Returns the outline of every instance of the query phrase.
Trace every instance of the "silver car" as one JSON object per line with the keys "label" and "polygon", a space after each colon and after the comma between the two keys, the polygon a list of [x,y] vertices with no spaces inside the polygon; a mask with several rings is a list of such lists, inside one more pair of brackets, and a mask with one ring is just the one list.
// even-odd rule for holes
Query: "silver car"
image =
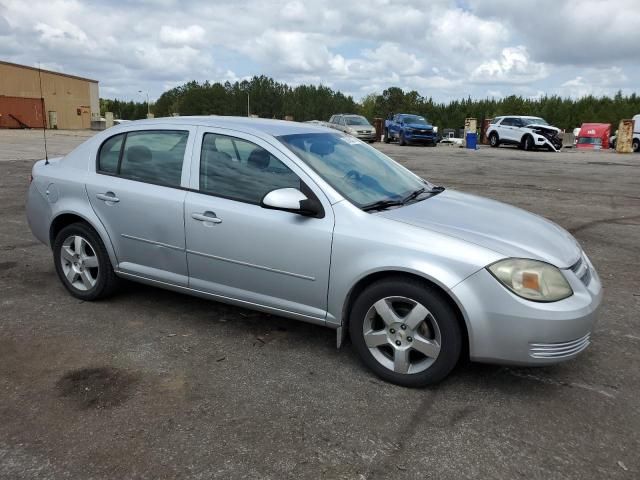
{"label": "silver car", "polygon": [[326,126],[346,133],[367,142],[372,143],[376,140],[376,131],[374,126],[372,126],[366,118],[360,115],[352,114],[337,114],[331,116]]}
{"label": "silver car", "polygon": [[26,211],[33,235],[52,248],[55,270],[71,295],[84,300],[102,299],[115,291],[119,277],[326,326],[336,330],[338,347],[348,334],[363,363],[385,380],[407,386],[423,386],[444,379],[464,354],[474,361],[524,365],[545,365],[573,358],[587,347],[602,294],[600,280],[590,260],[570,233],[547,220],[511,206],[437,186],[407,170],[377,150],[351,136],[311,124],[229,117],[182,117],[131,122],[97,134],[64,157],[34,164]]}

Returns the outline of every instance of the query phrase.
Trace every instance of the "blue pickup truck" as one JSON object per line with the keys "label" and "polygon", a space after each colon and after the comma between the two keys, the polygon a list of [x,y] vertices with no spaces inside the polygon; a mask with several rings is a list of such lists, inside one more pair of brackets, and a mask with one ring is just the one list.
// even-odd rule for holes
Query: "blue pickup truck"
{"label": "blue pickup truck", "polygon": [[385,143],[389,143],[392,140],[396,140],[402,145],[420,143],[435,146],[437,142],[436,138],[437,136],[433,126],[424,117],[411,114],[396,114],[385,121],[384,136]]}

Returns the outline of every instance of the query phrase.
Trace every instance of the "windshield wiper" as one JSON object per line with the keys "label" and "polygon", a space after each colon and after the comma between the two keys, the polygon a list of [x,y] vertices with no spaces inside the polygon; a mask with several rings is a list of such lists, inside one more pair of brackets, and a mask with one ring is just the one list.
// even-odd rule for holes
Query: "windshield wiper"
{"label": "windshield wiper", "polygon": [[367,211],[382,210],[392,206],[400,206],[404,205],[404,201],[400,200],[392,200],[386,199],[388,200],[380,200],[364,206],[361,209],[366,212]]}
{"label": "windshield wiper", "polygon": [[[403,204],[406,204],[417,198],[419,196],[424,193],[428,193],[432,196],[442,192],[445,188],[441,186],[434,186],[428,190],[424,187],[416,190],[407,196],[403,200]],[[429,196],[425,198],[430,198]]]}
{"label": "windshield wiper", "polygon": [[416,190],[401,200],[394,200],[388,199],[377,201],[360,208],[364,211],[382,210],[394,206],[402,206],[415,199],[420,195],[424,193],[429,193],[433,196],[445,190],[445,188],[441,186],[433,186],[429,191],[424,187]]}
{"label": "windshield wiper", "polygon": [[425,193],[427,188],[423,187],[414,191],[407,196],[402,200],[402,203],[405,204],[413,200],[423,193]]}

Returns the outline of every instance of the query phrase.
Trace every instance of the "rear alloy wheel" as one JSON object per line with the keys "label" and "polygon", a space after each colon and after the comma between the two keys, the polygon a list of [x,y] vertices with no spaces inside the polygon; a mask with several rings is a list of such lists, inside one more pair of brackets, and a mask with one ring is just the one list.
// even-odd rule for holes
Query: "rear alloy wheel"
{"label": "rear alloy wheel", "polygon": [[387,129],[385,129],[384,134],[384,143],[390,143],[391,139],[389,135],[389,130]]}
{"label": "rear alloy wheel", "polygon": [[461,351],[461,333],[456,316],[444,298],[427,284],[409,279],[398,279],[378,282],[369,287],[356,299],[350,318],[350,335],[355,348],[366,365],[384,380],[403,386],[418,387],[435,383],[445,378],[456,365]]}
{"label": "rear alloy wheel", "polygon": [[500,143],[499,140],[497,133],[493,132],[489,135],[489,142],[490,146],[495,148],[499,146]]}
{"label": "rear alloy wheel", "polygon": [[533,146],[533,141],[531,136],[526,134],[522,141],[522,148],[526,151],[532,150]]}
{"label": "rear alloy wheel", "polygon": [[634,139],[632,144],[633,150],[633,152],[640,152],[640,140],[636,139]]}
{"label": "rear alloy wheel", "polygon": [[84,300],[93,300],[106,297],[112,293],[117,286],[118,280],[114,272],[107,252],[100,238],[92,228],[83,223],[76,223],[63,228],[57,235],[53,245],[54,261],[57,273],[64,286],[75,297]]}
{"label": "rear alloy wheel", "polygon": [[407,145],[406,140],[403,132],[400,133],[399,141],[399,145],[401,146],[405,146]]}

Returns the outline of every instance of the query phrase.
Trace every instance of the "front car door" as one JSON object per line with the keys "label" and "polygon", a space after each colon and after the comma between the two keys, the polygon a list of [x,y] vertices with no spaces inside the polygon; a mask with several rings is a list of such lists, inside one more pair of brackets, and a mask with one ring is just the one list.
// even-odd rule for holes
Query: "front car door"
{"label": "front car door", "polygon": [[[323,323],[326,315],[331,246],[334,223],[332,207],[325,196],[298,165],[270,143],[247,134],[221,129],[201,127],[197,136],[192,166],[193,175],[185,203],[186,246],[191,288],[272,311],[284,311],[307,320]],[[324,207],[323,218],[306,217],[293,213],[262,208],[259,201],[271,190],[287,187],[302,189],[309,196],[314,194]]]}
{"label": "front car door", "polygon": [[192,127],[166,128],[153,126],[153,129],[128,131],[113,136],[104,141],[98,151],[95,171],[89,174],[86,187],[90,203],[109,235],[118,261],[118,270],[124,273],[185,286],[188,284],[184,232],[184,200],[186,192],[183,186],[187,184],[189,177],[189,164],[183,160],[190,157],[196,129]]}

